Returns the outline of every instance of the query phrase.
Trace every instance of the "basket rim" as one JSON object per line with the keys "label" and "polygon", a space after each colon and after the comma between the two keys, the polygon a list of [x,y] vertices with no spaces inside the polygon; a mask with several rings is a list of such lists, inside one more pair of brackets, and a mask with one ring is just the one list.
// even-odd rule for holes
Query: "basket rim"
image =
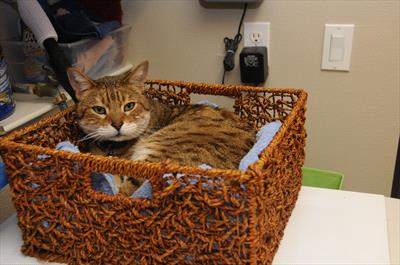
{"label": "basket rim", "polygon": [[208,169],[203,169],[198,167],[180,166],[167,161],[158,163],[141,161],[129,160],[116,157],[108,157],[86,153],[74,153],[28,144],[18,143],[14,141],[15,138],[36,130],[48,124],[56,121],[73,111],[76,105],[71,106],[65,110],[59,112],[44,118],[36,123],[14,131],[0,138],[0,147],[11,148],[29,151],[39,152],[44,154],[78,160],[82,162],[90,160],[108,164],[115,163],[127,168],[127,170],[134,168],[162,168],[172,173],[178,173],[206,175],[210,177],[217,177],[223,175],[231,177],[241,182],[245,182],[252,178],[252,175],[257,172],[266,163],[270,160],[269,154],[276,148],[295,118],[297,114],[305,104],[307,97],[307,93],[302,88],[275,88],[257,87],[237,85],[228,85],[201,83],[168,80],[147,80],[145,84],[170,85],[185,88],[190,93],[217,95],[225,95],[229,94],[236,95],[242,92],[252,92],[287,93],[294,94],[298,96],[293,108],[268,146],[261,153],[258,160],[250,166],[245,172],[238,169],[220,169],[216,168]]}
{"label": "basket rim", "polygon": [[307,96],[307,92],[302,88],[297,88],[289,87],[285,88],[277,87],[258,87],[242,85],[226,84],[213,84],[202,82],[191,82],[176,80],[168,80],[150,79],[145,82],[148,85],[156,84],[154,85],[178,86],[186,89],[190,93],[198,94],[221,95],[236,95],[242,92],[251,92],[260,93],[264,92],[275,93],[289,93],[297,95],[299,97]]}

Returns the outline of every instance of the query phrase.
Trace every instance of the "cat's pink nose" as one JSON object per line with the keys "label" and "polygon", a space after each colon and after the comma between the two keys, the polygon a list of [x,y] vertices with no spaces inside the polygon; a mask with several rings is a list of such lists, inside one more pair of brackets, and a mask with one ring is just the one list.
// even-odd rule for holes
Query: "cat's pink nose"
{"label": "cat's pink nose", "polygon": [[112,124],[111,124],[117,131],[120,130],[121,126],[122,128],[123,123],[121,122],[112,122]]}

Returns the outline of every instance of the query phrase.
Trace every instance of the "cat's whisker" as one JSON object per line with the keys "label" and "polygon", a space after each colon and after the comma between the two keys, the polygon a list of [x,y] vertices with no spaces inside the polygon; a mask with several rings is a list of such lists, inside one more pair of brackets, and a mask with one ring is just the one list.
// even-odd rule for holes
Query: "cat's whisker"
{"label": "cat's whisker", "polygon": [[107,138],[102,135],[98,135],[93,139],[96,141],[100,141],[107,140],[105,139]]}
{"label": "cat's whisker", "polygon": [[99,141],[108,139],[106,138],[114,135],[114,132],[106,128],[98,128],[97,130],[86,135],[82,138],[79,141],[79,142],[87,140]]}
{"label": "cat's whisker", "polygon": [[79,140],[78,141],[78,142],[82,142],[83,141],[88,140],[97,136],[97,132],[93,132],[91,133],[90,133],[86,135]]}
{"label": "cat's whisker", "polygon": [[108,128],[100,128],[97,130],[98,134],[104,137],[111,137],[116,135],[116,131],[115,129],[111,127],[106,127]]}
{"label": "cat's whisker", "polygon": [[100,141],[109,140],[108,137],[107,137],[104,135],[100,134],[95,137],[95,141]]}

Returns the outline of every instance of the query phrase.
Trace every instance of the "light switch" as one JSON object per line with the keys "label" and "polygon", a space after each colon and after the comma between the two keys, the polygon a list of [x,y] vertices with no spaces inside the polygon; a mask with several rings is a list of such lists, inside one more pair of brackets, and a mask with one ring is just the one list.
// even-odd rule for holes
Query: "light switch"
{"label": "light switch", "polygon": [[350,71],[350,63],[351,57],[352,45],[354,26],[353,24],[326,24],[325,27],[324,43],[321,69],[325,70]]}
{"label": "light switch", "polygon": [[330,53],[329,60],[338,62],[343,61],[344,51],[344,39],[345,39],[343,35],[336,34],[332,34],[334,35],[331,35],[330,48]]}

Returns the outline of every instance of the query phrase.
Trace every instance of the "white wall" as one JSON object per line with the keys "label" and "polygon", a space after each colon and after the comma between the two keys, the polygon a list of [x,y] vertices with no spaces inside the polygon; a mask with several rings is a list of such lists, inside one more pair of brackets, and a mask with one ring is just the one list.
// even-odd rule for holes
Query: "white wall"
{"label": "white wall", "polygon": [[[399,104],[400,98],[399,59],[399,15],[400,1],[364,0],[357,1],[325,0],[304,1],[300,0],[264,0],[259,9],[249,9],[244,21],[271,21],[271,59],[270,76],[265,86],[274,87],[303,87],[309,92],[307,119],[308,138],[306,152],[306,165],[313,167],[339,171],[345,174],[344,189],[385,194],[389,195],[393,176],[395,156],[399,134]],[[223,40],[225,36],[233,37],[236,32],[241,13],[241,9],[205,9],[195,0],[175,0],[131,1],[123,0],[124,22],[132,25],[133,29],[130,41],[131,61],[135,63],[148,58],[151,62],[150,77],[160,79],[176,79],[217,83],[221,81],[222,67]],[[355,23],[355,28],[351,68],[350,72],[320,71],[324,23]],[[239,72],[238,68],[227,75],[227,83],[239,83]]]}

